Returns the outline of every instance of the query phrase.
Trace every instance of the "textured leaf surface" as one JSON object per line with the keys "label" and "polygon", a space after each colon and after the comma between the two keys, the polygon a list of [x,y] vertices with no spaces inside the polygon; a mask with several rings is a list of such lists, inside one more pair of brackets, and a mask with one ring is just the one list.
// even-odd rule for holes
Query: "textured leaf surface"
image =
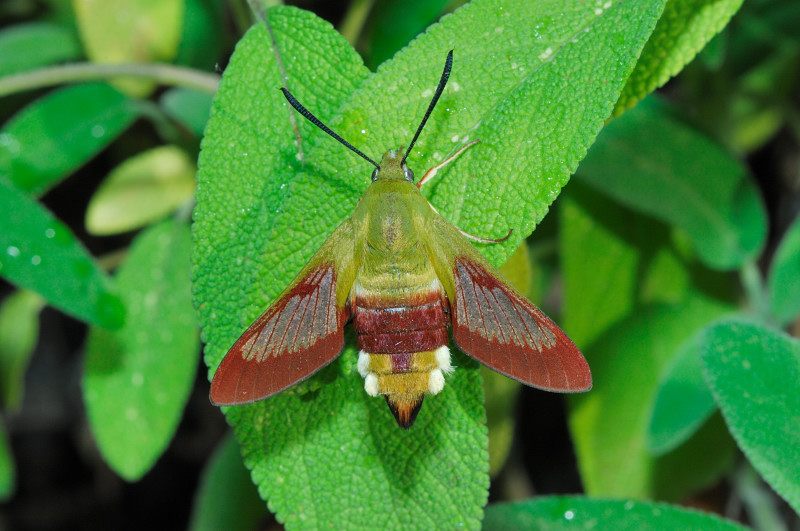
{"label": "textured leaf surface", "polygon": [[248,471],[244,466],[241,459],[240,446],[233,434],[229,434],[221,443],[205,467],[200,481],[200,485],[194,499],[191,520],[189,527],[190,531],[250,531],[257,528],[259,521],[265,517],[267,511],[252,482]]}
{"label": "textured leaf surface", "polygon": [[710,267],[726,270],[735,268],[759,252],[766,238],[766,213],[759,193],[743,166],[735,159],[702,135],[671,116],[666,105],[653,97],[645,101],[605,128],[581,166],[579,174],[584,182],[632,208],[646,213],[684,230],[688,234],[699,257]]}
{"label": "textured leaf surface", "polygon": [[800,378],[800,342],[780,333],[756,324],[729,322],[712,327],[706,334],[702,355],[704,374],[733,436],[752,464],[764,478],[796,511],[800,512],[800,396],[797,389]]}
{"label": "textured leaf surface", "polygon": [[140,478],[153,464],[167,446],[180,419],[195,376],[199,341],[193,309],[191,304],[190,267],[191,238],[188,226],[178,221],[168,220],[147,230],[137,237],[116,277],[127,314],[125,326],[114,332],[95,327],[90,330],[84,374],[83,389],[90,426],[102,454],[111,467],[125,479],[134,480]]}
{"label": "textured leaf surface", "polygon": [[747,529],[733,522],[725,520],[715,515],[661,503],[618,500],[607,500],[578,497],[545,497],[527,501],[492,505],[487,508],[484,529],[488,531],[518,530],[523,529],[548,531],[584,529],[608,529],[637,531],[644,529],[702,529],[708,531],[734,531]]}
{"label": "textured leaf surface", "polygon": [[77,36],[72,30],[65,26],[46,22],[35,22],[37,23],[19,24],[0,31],[0,77],[56,63],[79,58],[82,52]]}
{"label": "textured leaf surface", "polygon": [[[728,309],[727,305],[696,296],[679,303],[641,308],[609,330],[590,347],[584,350],[593,372],[594,386],[590,394],[571,397],[573,412],[570,421],[579,467],[587,494],[598,496],[646,497],[655,495],[658,489],[655,460],[649,454],[646,443],[648,420],[660,373],[675,353],[677,348],[697,330]],[[680,463],[682,468],[704,468],[717,469],[719,460],[724,457],[717,447],[713,453],[695,451],[685,457],[693,461]]]}
{"label": "textured leaf surface", "polygon": [[661,17],[622,93],[614,113],[620,114],[666,82],[692,60],[717,33],[722,30],[741,5],[743,0],[669,0]]}
{"label": "textured leaf surface", "polygon": [[195,186],[195,166],[183,150],[175,146],[162,146],[144,152],[130,158],[111,171],[90,200],[86,213],[86,227],[90,233],[100,235],[116,234],[139,228],[161,219],[183,204],[192,200]]}
{"label": "textured leaf surface", "polygon": [[0,173],[0,274],[15,285],[35,291],[57,308],[86,322],[106,327],[119,327],[124,319],[124,309],[112,288],[112,282],[67,227],[27,194],[15,186]]}
{"label": "textured leaf surface", "polygon": [[0,304],[0,397],[5,410],[17,410],[21,404],[23,394],[25,372],[37,341],[39,332],[39,314],[45,303],[40,296],[30,291],[20,290],[6,297]]}
{"label": "textured leaf surface", "polygon": [[109,144],[134,121],[138,114],[133,102],[109,85],[94,83],[67,87],[55,91],[29,105],[9,120],[0,131],[0,170],[4,170],[18,187],[31,193],[41,194],[86,162]]}
{"label": "textured leaf surface", "polygon": [[[505,243],[484,249],[497,264],[509,255],[541,219],[612,108],[662,5],[656,2],[646,8],[621,1],[598,13],[592,8],[563,9],[561,2],[521,2],[477,1],[444,19],[371,76],[345,42],[325,24],[292,8],[269,11],[270,33],[258,25],[237,47],[215,101],[203,146],[195,216],[195,291],[206,343],[206,362],[214,368],[236,338],[290,280],[336,224],[349,215],[369,179],[370,166],[292,113],[276,90],[284,81],[302,103],[365,152],[376,157],[409,141],[436,86],[446,51],[456,49],[456,64],[448,87],[408,163],[419,173],[475,137],[483,141],[450,167],[428,192],[440,212],[465,230],[485,236],[502,235],[512,226],[515,234]],[[288,527],[479,527],[487,487],[486,440],[478,376],[465,359],[440,395],[427,400],[412,431],[400,432],[383,403],[365,395],[351,347],[341,360],[301,389],[318,388],[310,395],[294,390],[250,406],[232,408],[226,413],[243,445],[245,460],[270,507]]]}
{"label": "textured leaf surface", "polygon": [[[138,0],[134,2],[127,0],[72,0],[80,36],[89,59],[94,62],[114,64],[123,63],[168,62],[175,57],[182,32],[185,0]],[[152,86],[150,82],[130,79],[113,83],[123,90],[139,96],[151,91]]]}
{"label": "textured leaf surface", "polygon": [[780,325],[786,325],[800,315],[800,216],[798,216],[783,237],[776,251],[771,264],[767,281],[769,291],[772,315],[776,318]]}
{"label": "textured leaf surface", "polygon": [[0,502],[8,499],[13,493],[15,486],[16,472],[13,457],[7,438],[4,426],[0,422]]}

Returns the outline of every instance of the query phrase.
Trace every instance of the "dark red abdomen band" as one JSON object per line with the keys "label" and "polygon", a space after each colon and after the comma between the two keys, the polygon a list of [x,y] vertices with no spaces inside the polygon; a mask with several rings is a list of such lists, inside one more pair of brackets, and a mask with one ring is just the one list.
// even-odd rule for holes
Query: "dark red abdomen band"
{"label": "dark red abdomen band", "polygon": [[354,316],[354,328],[358,335],[358,349],[375,354],[382,353],[387,354],[419,352],[433,350],[448,343],[448,335],[447,331],[448,317],[445,313],[443,302],[437,293],[435,299],[424,301],[421,305],[385,308],[384,305],[361,300],[356,301]]}

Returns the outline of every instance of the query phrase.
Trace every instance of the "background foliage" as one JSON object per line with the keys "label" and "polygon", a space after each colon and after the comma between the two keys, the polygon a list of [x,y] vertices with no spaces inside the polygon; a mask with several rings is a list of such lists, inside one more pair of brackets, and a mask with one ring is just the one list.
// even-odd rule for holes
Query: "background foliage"
{"label": "background foliage", "polygon": [[[486,528],[624,526],[785,529],[797,526],[800,501],[797,325],[800,308],[800,178],[798,93],[800,13],[790,0],[691,0],[590,2],[477,0],[471,3],[376,0],[300,4],[309,11],[234,0],[13,1],[0,6],[0,273],[7,283],[0,286],[0,524],[22,529],[59,529],[79,526],[217,529],[360,527]],[[408,161],[418,174],[473,138],[482,140],[424,191],[441,213],[464,230],[489,237],[515,229],[509,242],[480,248],[503,272],[561,325],[587,355],[596,385],[590,393],[564,398],[522,388],[461,356],[444,392],[426,403],[413,430],[400,432],[382,402],[364,395],[351,348],[319,376],[265,402],[226,410],[235,438],[207,399],[208,377],[234,339],[285,285],[336,224],[349,214],[368,181],[369,167],[289,111],[275,87],[286,85],[315,113],[372,157],[408,142],[435,86],[445,53],[453,48],[456,62],[448,89]],[[208,367],[198,364],[200,329]],[[722,518],[662,502],[699,507]]]}

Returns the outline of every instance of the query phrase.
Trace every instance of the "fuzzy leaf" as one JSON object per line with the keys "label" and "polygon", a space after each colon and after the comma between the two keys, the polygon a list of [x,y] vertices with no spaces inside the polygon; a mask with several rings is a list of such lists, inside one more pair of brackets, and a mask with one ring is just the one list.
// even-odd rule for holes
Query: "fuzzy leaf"
{"label": "fuzzy leaf", "polygon": [[800,512],[800,460],[797,455],[800,444],[800,394],[797,390],[800,379],[800,342],[781,333],[757,324],[737,322],[721,323],[707,331],[702,349],[702,360],[705,376],[733,436],[754,467],[764,478],[796,511]]}
{"label": "fuzzy leaf", "polygon": [[75,60],[81,56],[81,49],[80,44],[74,32],[68,27],[48,22],[37,22],[15,25],[0,31],[0,77],[68,60]]}
{"label": "fuzzy leaf", "polygon": [[223,529],[227,531],[249,531],[257,528],[258,522],[267,515],[267,511],[252,482],[248,470],[242,465],[240,446],[233,434],[229,434],[220,444],[204,468],[199,487],[194,500],[189,531],[213,531]]}
{"label": "fuzzy leaf", "polygon": [[[322,120],[374,158],[409,141],[433,93],[447,49],[457,50],[451,81],[408,163],[420,173],[474,137],[482,140],[449,168],[426,192],[443,215],[471,233],[503,236],[511,226],[515,234],[502,244],[483,248],[495,263],[502,262],[541,219],[607,117],[663,5],[656,1],[645,7],[628,2],[612,3],[598,14],[587,6],[565,10],[562,1],[505,3],[498,0],[478,0],[441,21],[372,75],[331,27],[308,14],[287,7],[268,11],[269,34],[260,24],[239,43],[214,102],[201,157],[195,218],[195,293],[206,342],[206,361],[213,369],[236,338],[292,278],[336,224],[348,216],[369,180],[371,167],[292,112],[276,90],[285,80],[296,97]],[[340,360],[319,375],[313,397],[292,390],[255,405],[230,408],[227,413],[243,446],[244,457],[262,494],[286,527],[478,527],[487,493],[486,435],[479,377],[465,359],[440,395],[427,401],[412,431],[400,432],[383,403],[365,395],[351,346]]]}
{"label": "fuzzy leaf", "polygon": [[522,502],[495,504],[487,507],[484,531],[495,531],[533,529],[543,531],[613,529],[617,531],[651,529],[702,529],[706,531],[744,531],[746,528],[712,514],[662,503],[618,500],[606,500],[572,496],[570,497],[544,497]]}
{"label": "fuzzy leaf", "polygon": [[162,146],[144,152],[128,159],[111,171],[90,200],[86,213],[86,226],[88,232],[98,235],[115,234],[132,230],[160,220],[180,206],[192,201],[195,185],[195,166],[183,150],[175,146]]}
{"label": "fuzzy leaf", "polygon": [[689,236],[700,259],[709,266],[723,270],[734,269],[757,254],[764,244],[767,229],[765,208],[759,193],[743,165],[704,136],[673,117],[665,104],[652,96],[606,127],[581,165],[579,175],[584,182],[632,208],[646,213],[684,230]]}
{"label": "fuzzy leaf", "polygon": [[124,309],[113,291],[111,281],[67,227],[27,194],[17,188],[0,173],[0,274],[15,285],[35,291],[55,307],[86,322],[109,328],[120,327],[124,318]]}
{"label": "fuzzy leaf", "polygon": [[96,83],[65,87],[52,92],[27,106],[7,122],[0,131],[0,170],[5,170],[16,185],[25,191],[35,194],[42,194],[102,150],[133,122],[139,113],[132,101],[109,85]]}
{"label": "fuzzy leaf", "polygon": [[[709,321],[730,309],[727,305],[695,295],[680,303],[637,308],[636,312],[610,329],[589,348],[584,350],[593,372],[595,384],[591,393],[570,397],[573,408],[570,424],[582,477],[587,494],[599,496],[649,497],[654,495],[658,488],[655,471],[657,463],[649,454],[646,443],[648,419],[660,372],[673,357],[678,346]],[[726,457],[716,450],[709,458],[702,457],[707,452],[694,452],[688,456],[695,462],[681,462],[682,467],[718,469],[716,460]]]}
{"label": "fuzzy leaf", "polygon": [[622,93],[614,113],[618,115],[634,105],[652,91],[660,87],[692,60],[717,33],[722,30],[741,5],[743,0],[669,0],[661,17]]}
{"label": "fuzzy leaf", "polygon": [[[92,62],[110,64],[156,62],[169,62],[175,57],[182,32],[185,0],[138,0],[134,2],[127,0],[72,0],[80,36],[88,57]],[[153,87],[152,82],[128,79],[113,82],[115,86],[132,95],[146,95]]]}
{"label": "fuzzy leaf", "polygon": [[44,305],[44,300],[38,295],[28,290],[20,290],[6,297],[0,304],[0,399],[7,410],[17,410],[21,404],[24,390],[25,372],[37,341],[39,333],[39,314]]}
{"label": "fuzzy leaf", "polygon": [[785,326],[800,315],[800,216],[798,216],[783,237],[776,251],[771,264],[767,281],[769,291],[772,315],[776,318],[780,325]]}
{"label": "fuzzy leaf", "polygon": [[136,238],[125,261],[115,276],[127,311],[125,326],[114,332],[95,327],[90,329],[84,370],[83,389],[90,426],[103,456],[111,467],[125,479],[137,480],[151,467],[167,446],[178,424],[195,377],[199,340],[191,302],[190,261],[191,238],[188,227],[183,223],[169,219],[144,231]]}

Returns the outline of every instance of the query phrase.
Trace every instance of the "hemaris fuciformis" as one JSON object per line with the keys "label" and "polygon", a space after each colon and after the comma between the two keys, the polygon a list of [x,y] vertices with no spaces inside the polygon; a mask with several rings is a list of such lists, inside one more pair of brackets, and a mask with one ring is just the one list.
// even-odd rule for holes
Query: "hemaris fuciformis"
{"label": "hemaris fuciformis", "polygon": [[452,371],[447,327],[451,327],[453,340],[462,351],[492,369],[532,387],[559,392],[579,392],[591,389],[591,375],[587,362],[572,341],[548,317],[503,280],[497,271],[466,238],[490,243],[501,241],[474,237],[456,228],[439,214],[418,190],[439,170],[476,142],[467,145],[427,172],[415,185],[414,175],[405,162],[447,82],[452,65],[451,50],[435,94],[407,150],[389,150],[377,164],[314,117],[285,89],[281,89],[291,105],[303,116],[375,166],[370,183],[351,216],[339,225],[284,292],[239,338],[222,361],[212,380],[210,398],[217,405],[245,404],[267,398],[312,375],[340,355],[344,344],[343,326],[351,319],[358,338],[358,370],[365,379],[365,391],[372,396],[383,395],[400,427],[409,428],[415,420],[425,394],[437,394],[443,389],[446,374]]}

